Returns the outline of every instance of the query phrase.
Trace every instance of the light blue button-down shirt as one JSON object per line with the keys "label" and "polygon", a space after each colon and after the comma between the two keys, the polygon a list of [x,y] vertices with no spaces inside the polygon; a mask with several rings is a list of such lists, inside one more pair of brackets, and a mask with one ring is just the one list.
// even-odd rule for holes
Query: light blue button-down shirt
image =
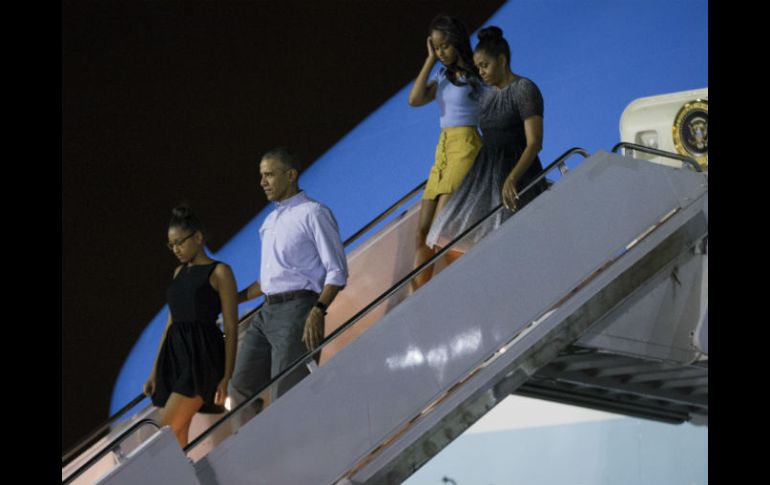
{"label": "light blue button-down shirt", "polygon": [[346,286],[348,271],[346,258],[340,237],[337,223],[329,208],[306,196],[303,190],[299,193],[285,200],[275,203],[276,207],[267,217],[260,228],[260,236],[262,243],[260,285],[262,291],[267,294],[272,294],[303,289],[311,290],[320,294],[324,285]]}

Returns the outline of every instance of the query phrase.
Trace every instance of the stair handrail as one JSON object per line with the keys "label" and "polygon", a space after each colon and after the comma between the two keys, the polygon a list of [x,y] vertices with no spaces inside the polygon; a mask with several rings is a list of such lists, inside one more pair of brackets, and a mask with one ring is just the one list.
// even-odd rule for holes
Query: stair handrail
{"label": "stair handrail", "polygon": [[[71,448],[66,454],[62,456],[62,467],[66,466],[70,462],[87,448],[94,445],[97,440],[102,438],[104,433],[109,431],[111,426],[126,413],[148,397],[142,393],[138,395],[114,414],[108,418],[93,431]],[[355,242],[363,235],[390,215],[397,210],[406,202],[413,198],[419,191],[423,189],[428,180],[422,182],[397,201],[374,218],[355,233],[343,242],[343,247],[346,248]],[[262,302],[260,304],[240,317],[238,324],[239,327],[250,320],[255,313],[261,310],[262,306]],[[149,404],[139,412],[143,411],[152,405]],[[110,443],[105,446],[109,448]]]}
{"label": "stair handrail", "polygon": [[[284,376],[293,372],[313,357],[334,340],[380,304],[400,290],[416,276],[433,264],[460,241],[503,207],[501,202],[487,214],[453,239],[430,258],[422,264],[415,268],[353,316],[323,339],[315,349],[306,352],[286,367],[255,393],[232,409],[219,419],[184,448],[186,453],[204,440],[233,415],[256,400],[261,393],[272,386]],[[587,158],[591,155],[585,150],[579,147],[573,147],[558,157],[539,173],[519,194],[523,194],[530,190],[538,183],[552,170],[558,166],[563,174],[566,170],[565,160],[573,155],[579,154]]]}
{"label": "stair handrail", "polygon": [[76,469],[73,473],[69,474],[62,482],[64,485],[70,483],[76,479],[108,453],[114,450],[124,440],[131,434],[138,429],[146,425],[154,426],[156,429],[160,430],[160,426],[156,421],[149,418],[145,418],[137,422],[119,434],[115,439],[110,442],[110,445],[103,448],[82,465]]}
{"label": "stair handrail", "polygon": [[627,149],[631,149],[656,155],[681,161],[691,167],[697,172],[703,172],[701,165],[692,158],[675,153],[669,152],[654,148],[636,144],[629,142],[620,142],[613,147],[612,152],[617,153],[618,149],[622,148]]}

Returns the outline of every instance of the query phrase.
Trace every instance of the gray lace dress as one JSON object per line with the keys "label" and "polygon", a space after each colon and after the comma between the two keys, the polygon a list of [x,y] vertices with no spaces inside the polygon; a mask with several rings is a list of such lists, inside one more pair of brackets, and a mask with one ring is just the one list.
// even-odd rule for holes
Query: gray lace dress
{"label": "gray lace dress", "polygon": [[[482,134],[483,145],[468,173],[443,210],[434,221],[426,240],[427,245],[442,247],[487,214],[502,201],[501,191],[505,180],[517,162],[526,146],[524,120],[534,115],[543,115],[544,105],[540,90],[530,79],[520,77],[501,90],[494,89],[486,90],[480,101],[479,127]],[[497,228],[513,213],[503,207],[492,217],[483,223],[454,248],[465,251],[491,231]],[[543,170],[540,161],[537,157],[517,183],[517,190],[521,191]],[[521,196],[518,205],[520,209],[548,187],[543,178],[537,185]]]}

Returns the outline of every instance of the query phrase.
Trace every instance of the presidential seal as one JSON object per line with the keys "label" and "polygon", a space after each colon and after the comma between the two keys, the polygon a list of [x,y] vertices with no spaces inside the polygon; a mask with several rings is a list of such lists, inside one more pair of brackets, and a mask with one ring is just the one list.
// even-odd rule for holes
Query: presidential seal
{"label": "presidential seal", "polygon": [[696,160],[704,170],[708,169],[708,99],[697,99],[687,103],[680,109],[675,118],[673,126],[673,141],[677,152],[684,156],[688,156]]}

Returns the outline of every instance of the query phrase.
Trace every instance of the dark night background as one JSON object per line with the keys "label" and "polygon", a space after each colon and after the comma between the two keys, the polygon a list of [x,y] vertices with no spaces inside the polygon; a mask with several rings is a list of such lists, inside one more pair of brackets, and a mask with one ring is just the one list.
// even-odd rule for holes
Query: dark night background
{"label": "dark night background", "polygon": [[189,202],[208,228],[210,250],[216,251],[267,204],[257,179],[259,155],[278,144],[293,147],[307,165],[416,76],[426,56],[425,42],[429,21],[440,11],[461,17],[471,33],[496,11],[504,1],[349,1],[262,2],[66,1],[62,5],[62,454],[107,418],[112,387],[125,358],[147,323],[165,303],[165,291],[176,263],[165,246],[170,209],[182,199]]}

